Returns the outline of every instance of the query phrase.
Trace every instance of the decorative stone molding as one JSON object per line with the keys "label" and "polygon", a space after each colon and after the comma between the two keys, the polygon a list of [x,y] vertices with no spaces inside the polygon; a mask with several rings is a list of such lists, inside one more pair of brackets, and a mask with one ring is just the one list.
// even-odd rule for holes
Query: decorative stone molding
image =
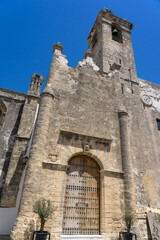
{"label": "decorative stone molding", "polygon": [[23,141],[27,141],[31,138],[27,137],[24,137],[17,135],[15,136],[15,140]]}
{"label": "decorative stone molding", "polygon": [[50,84],[47,84],[45,88],[41,94],[41,96],[43,96],[47,95],[52,97],[53,99],[54,97],[54,93],[52,88]]}
{"label": "decorative stone molding", "polygon": [[79,139],[84,142],[84,141],[89,144],[90,141],[93,141],[91,142],[95,141],[102,144],[106,144],[106,146],[110,145],[112,141],[112,139],[108,139],[99,137],[100,136],[85,135],[81,134],[81,133],[69,131],[63,130],[60,131],[60,136],[59,141],[62,142],[63,142],[65,138],[67,141],[73,139],[71,138]]}
{"label": "decorative stone molding", "polygon": [[33,74],[31,77],[31,81],[30,86],[28,93],[28,95],[39,96],[42,84],[42,83],[44,80],[42,76],[42,75],[37,74]]}
{"label": "decorative stone molding", "polygon": [[119,117],[126,116],[128,116],[128,113],[122,110],[123,111],[119,111],[118,114]]}
{"label": "decorative stone molding", "polygon": [[100,173],[104,174],[104,176],[112,177],[116,178],[120,178],[123,179],[124,177],[124,172],[111,171],[109,170],[103,169],[105,170],[100,170]]}
{"label": "decorative stone molding", "polygon": [[42,163],[42,167],[45,169],[56,170],[62,171],[66,171],[68,169],[69,165],[66,165],[62,164],[49,161],[45,161],[45,159]]}
{"label": "decorative stone molding", "polygon": [[90,151],[90,147],[88,142],[87,141],[84,147],[84,152],[87,153]]}
{"label": "decorative stone molding", "polygon": [[59,152],[55,153],[49,154],[49,158],[51,162],[57,162],[59,158]]}

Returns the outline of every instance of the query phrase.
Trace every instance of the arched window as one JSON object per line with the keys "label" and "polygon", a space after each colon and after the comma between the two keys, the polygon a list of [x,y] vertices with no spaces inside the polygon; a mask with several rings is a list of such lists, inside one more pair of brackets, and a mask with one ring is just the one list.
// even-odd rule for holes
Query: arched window
{"label": "arched window", "polygon": [[4,103],[0,102],[0,130],[3,124],[6,111],[6,107],[5,107]]}
{"label": "arched window", "polygon": [[116,41],[120,43],[123,43],[122,34],[121,28],[120,27],[116,25],[112,25],[112,40]]}
{"label": "arched window", "polygon": [[100,223],[99,225],[100,211],[100,178],[99,173],[100,169],[98,164],[90,156],[76,156],[72,158],[69,162],[69,167],[67,176],[67,180],[66,187],[64,208],[63,215],[63,234],[68,235],[99,235],[99,231]]}

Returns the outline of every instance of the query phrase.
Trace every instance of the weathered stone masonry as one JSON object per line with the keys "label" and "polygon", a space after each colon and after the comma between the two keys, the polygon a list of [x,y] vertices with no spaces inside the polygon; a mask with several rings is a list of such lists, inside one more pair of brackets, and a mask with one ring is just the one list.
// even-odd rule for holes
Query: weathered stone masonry
{"label": "weathered stone masonry", "polygon": [[[3,170],[1,175],[2,177],[1,200],[1,206],[6,207],[15,207],[17,195],[18,193],[20,180],[26,163],[26,153],[28,144],[31,134],[37,106],[39,99],[40,87],[42,83],[43,79],[40,75],[33,74],[32,76],[30,89],[29,90],[28,95],[11,91],[2,90],[1,96],[1,100],[5,105],[7,109],[4,123],[1,130],[3,135],[2,136],[1,141],[6,143],[6,148],[2,147],[1,150],[6,159],[3,166]],[[1,164],[3,163],[1,160]]]}
{"label": "weathered stone masonry", "polygon": [[[33,231],[39,229],[39,220],[33,212],[33,202],[42,197],[50,199],[55,210],[53,216],[46,224],[46,230],[50,231],[53,239],[67,239],[63,234],[64,203],[66,199],[67,176],[70,168],[70,162],[74,159],[85,162],[91,159],[97,163],[99,167],[100,190],[97,196],[100,203],[98,207],[94,207],[100,216],[98,220],[94,217],[99,223],[99,238],[106,240],[117,239],[119,232],[125,229],[123,218],[125,206],[130,206],[135,210],[137,221],[133,229],[141,240],[149,240],[150,236],[147,221],[147,212],[159,212],[160,187],[159,189],[160,176],[159,172],[160,166],[160,132],[157,127],[157,121],[160,117],[160,86],[137,78],[131,40],[131,30],[133,25],[127,21],[114,16],[111,12],[102,10],[99,14],[88,38],[89,46],[83,60],[79,62],[76,69],[67,66],[68,61],[62,53],[63,48],[59,43],[54,45],[53,51],[54,53],[45,88],[40,97],[40,102],[38,96],[43,79],[40,75],[33,75],[28,95],[23,95],[22,102],[24,106],[20,116],[12,152],[5,175],[1,200],[1,205],[9,207],[14,206],[16,199],[20,179],[26,160],[25,155],[28,142],[32,130],[37,103],[40,104],[33,140],[27,166],[26,174],[18,216],[11,234],[11,240],[26,240],[31,239]],[[90,219],[89,211],[93,211],[92,203],[89,207],[86,199],[85,192],[79,191],[80,199],[85,199],[86,212],[80,212]],[[74,232],[83,231],[83,225],[79,226],[75,217],[76,228],[68,230],[73,238]],[[83,171],[73,175],[79,179],[79,184],[84,183]],[[92,167],[91,165],[85,176],[92,179]],[[74,186],[74,177],[71,189],[81,189],[81,185]],[[71,207],[78,212],[78,204],[71,203]],[[84,231],[92,231],[92,223],[89,230]],[[19,103],[17,110],[21,108]],[[78,214],[79,219],[83,218]],[[82,185],[84,190],[86,185]]]}

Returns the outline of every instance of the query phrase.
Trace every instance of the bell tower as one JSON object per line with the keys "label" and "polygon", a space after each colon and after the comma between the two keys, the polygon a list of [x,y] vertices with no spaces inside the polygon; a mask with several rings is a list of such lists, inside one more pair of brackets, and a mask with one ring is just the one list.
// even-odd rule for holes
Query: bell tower
{"label": "bell tower", "polygon": [[89,43],[89,49],[94,55],[94,61],[100,69],[100,74],[107,75],[111,71],[116,69],[120,70],[120,76],[122,79],[137,82],[137,77],[135,64],[132,46],[131,37],[131,29],[133,28],[133,24],[114,15],[111,11],[107,10],[101,10],[95,22],[93,27],[90,32],[87,42]]}

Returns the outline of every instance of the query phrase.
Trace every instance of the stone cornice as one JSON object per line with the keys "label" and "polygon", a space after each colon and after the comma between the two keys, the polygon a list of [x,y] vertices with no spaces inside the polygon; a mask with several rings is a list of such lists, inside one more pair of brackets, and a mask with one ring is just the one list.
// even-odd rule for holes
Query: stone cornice
{"label": "stone cornice", "polygon": [[118,113],[118,115],[119,117],[128,116],[128,113],[122,110],[121,109]]}
{"label": "stone cornice", "polygon": [[124,172],[121,172],[109,170],[103,169],[105,170],[100,170],[100,173],[104,175],[104,176],[118,178],[122,178],[123,179]]}
{"label": "stone cornice", "polygon": [[127,32],[130,33],[132,32],[128,29],[127,29],[125,25],[121,25],[116,22],[114,22],[108,19],[102,17],[101,22],[104,23],[108,24],[109,25],[116,24],[120,25],[121,29],[122,29]]}
{"label": "stone cornice", "polygon": [[43,168],[46,169],[54,170],[65,171],[68,169],[69,165],[61,164],[62,163],[57,163],[49,161],[44,160],[42,163]]}
{"label": "stone cornice", "polygon": [[77,132],[72,131],[68,131],[63,129],[62,128],[60,132],[62,132],[60,133],[67,135],[65,134],[73,135],[77,135],[81,136],[81,138],[85,137],[86,138],[93,139],[97,140],[96,139],[102,142],[105,142],[109,144],[112,142],[112,139],[109,139],[103,138],[99,136],[91,135],[87,135],[80,133],[76,131]]}
{"label": "stone cornice", "polygon": [[24,141],[28,141],[30,138],[29,137],[21,136],[16,135],[15,138],[15,140]]}
{"label": "stone cornice", "polygon": [[10,90],[6,89],[0,88],[0,96],[1,98],[13,100],[17,102],[25,102],[26,99],[35,99],[35,100],[39,99],[39,97],[28,94],[26,94]]}

